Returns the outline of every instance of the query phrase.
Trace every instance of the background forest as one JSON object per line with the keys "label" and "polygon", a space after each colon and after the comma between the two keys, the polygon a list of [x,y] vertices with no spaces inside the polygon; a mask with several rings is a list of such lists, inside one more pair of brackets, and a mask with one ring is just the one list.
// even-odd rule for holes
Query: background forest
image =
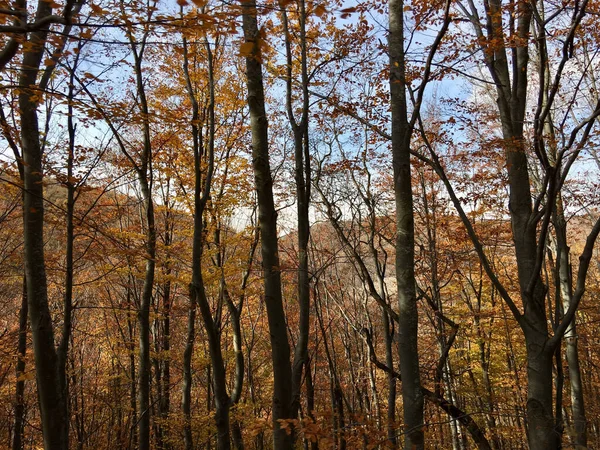
{"label": "background forest", "polygon": [[595,0],[367,0],[356,3],[333,0],[224,1],[188,0],[1,0],[0,15],[0,447],[14,449],[358,449],[393,448],[512,449],[600,448],[600,260],[595,244],[600,228],[599,58],[600,46],[600,4]]}

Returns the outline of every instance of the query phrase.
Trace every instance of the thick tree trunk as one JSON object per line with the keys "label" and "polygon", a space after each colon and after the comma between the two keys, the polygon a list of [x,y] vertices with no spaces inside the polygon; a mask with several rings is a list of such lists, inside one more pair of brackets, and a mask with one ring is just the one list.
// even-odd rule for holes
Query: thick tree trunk
{"label": "thick tree trunk", "polygon": [[504,141],[509,190],[509,206],[520,288],[524,309],[523,316],[517,317],[524,333],[528,364],[528,396],[527,405],[528,441],[532,449],[554,449],[560,447],[560,437],[557,433],[553,409],[553,387],[552,360],[554,352],[549,346],[549,335],[545,304],[545,289],[540,274],[540,256],[537,251],[537,222],[532,220],[533,210],[528,162],[523,134],[528,82],[529,41],[532,12],[531,4],[519,2],[518,6],[520,13],[516,22],[516,29],[512,30],[521,43],[512,49],[512,65],[508,62],[503,26],[502,5],[500,0],[492,0],[489,5],[488,22],[489,39],[495,39],[494,50],[486,53],[486,63],[496,86],[498,108]]}
{"label": "thick tree trunk", "polygon": [[418,318],[414,266],[414,221],[410,157],[410,134],[405,90],[406,86],[404,48],[404,23],[403,19],[404,7],[404,0],[389,0],[389,29],[390,87],[392,122],[391,128],[396,214],[396,260],[395,264],[399,306],[398,317],[399,353],[402,381],[402,390],[406,449],[424,449],[423,416],[423,395],[421,386],[417,340]]}
{"label": "thick tree trunk", "polygon": [[[66,423],[66,399],[60,379],[58,358],[55,346],[54,331],[49,308],[44,252],[44,200],[42,155],[37,110],[37,99],[39,94],[35,89],[40,64],[44,53],[46,32],[38,32],[33,34],[28,44],[30,49],[24,54],[20,80],[19,104],[21,120],[21,142],[23,155],[24,177],[23,209],[25,265],[28,305],[32,336],[44,446],[46,450],[61,450],[68,448],[68,423]],[[48,2],[39,1],[37,16],[41,18],[51,14],[51,8]]]}
{"label": "thick tree trunk", "polygon": [[561,437],[556,429],[553,407],[553,376],[552,365],[554,352],[546,346],[547,340],[545,336],[537,330],[525,328],[525,333],[527,352],[527,367],[528,389],[527,405],[528,439],[530,449],[535,450],[559,449]]}
{"label": "thick tree trunk", "polygon": [[290,348],[287,333],[287,326],[283,306],[277,232],[277,214],[275,210],[269,159],[268,125],[266,115],[259,41],[261,37],[258,29],[256,4],[254,0],[242,2],[243,28],[246,43],[253,43],[252,51],[246,58],[246,74],[252,136],[252,153],[255,182],[258,202],[262,260],[264,276],[265,301],[267,312],[271,345],[274,383],[273,390],[273,448],[279,450],[292,448],[292,437],[281,428],[279,420],[292,419],[291,408],[292,395],[290,387],[292,383],[292,371],[290,361]]}

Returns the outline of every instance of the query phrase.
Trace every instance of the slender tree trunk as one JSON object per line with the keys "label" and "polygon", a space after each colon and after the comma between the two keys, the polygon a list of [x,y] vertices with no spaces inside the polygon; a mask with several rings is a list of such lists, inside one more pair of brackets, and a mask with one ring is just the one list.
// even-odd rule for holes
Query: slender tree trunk
{"label": "slender tree trunk", "polygon": [[[170,391],[171,387],[170,368],[170,330],[171,308],[171,281],[167,280],[163,286],[163,324],[161,350],[164,352],[165,356],[159,364],[162,372],[161,377],[161,396],[159,400],[159,415],[161,419],[160,431],[162,442],[162,449],[166,450],[171,449],[168,419],[170,408]],[[168,232],[165,241],[165,246],[168,248],[171,242],[171,232]],[[171,274],[171,269],[168,265],[165,274],[168,278]]]}
{"label": "slender tree trunk", "polygon": [[[138,443],[139,450],[150,450],[151,410],[150,396],[151,392],[150,323],[150,312],[153,294],[156,262],[156,248],[157,240],[154,205],[152,194],[153,175],[152,170],[153,152],[150,125],[150,114],[143,75],[143,61],[148,30],[146,30],[141,39],[141,46],[130,28],[126,30],[133,58],[133,70],[136,84],[139,112],[141,116],[142,146],[139,161],[135,161],[127,151],[118,135],[117,139],[123,153],[130,161],[136,172],[141,193],[146,230],[145,242],[146,260],[144,279],[140,301],[138,308],[139,346],[137,402],[138,412]],[[125,6],[123,0],[119,3],[121,10],[125,15]],[[150,20],[154,10],[148,7],[148,20]],[[113,133],[118,134],[112,125]]]}
{"label": "slender tree trunk", "polygon": [[[397,395],[396,378],[390,373],[388,373],[388,385],[387,430],[388,439],[393,448],[397,448],[396,410],[396,399]],[[382,313],[383,319],[384,338],[386,354],[386,365],[391,368],[394,368],[393,345],[393,327],[390,322],[388,313],[384,310]]]}
{"label": "slender tree trunk", "polygon": [[423,416],[424,405],[420,377],[418,348],[417,341],[418,317],[414,268],[414,220],[410,156],[410,142],[411,134],[408,124],[404,48],[404,0],[389,0],[389,29],[390,87],[392,122],[392,147],[396,212],[396,260],[395,264],[399,306],[398,317],[399,352],[401,373],[405,437],[405,449],[424,449]]}
{"label": "slender tree trunk", "polygon": [[[576,325],[576,319],[574,318],[565,332],[565,343],[569,377],[571,400],[571,407],[575,431],[574,444],[583,447],[587,447],[587,422],[585,411],[582,376],[579,361]],[[557,210],[555,214],[556,249],[557,259],[556,263],[558,270],[557,278],[559,286],[563,312],[568,310],[572,300],[572,282],[570,258],[570,250],[567,243],[566,228],[561,196],[557,200]]]}
{"label": "slender tree trunk", "polygon": [[206,160],[207,166],[207,173],[203,180],[202,164],[203,160],[203,141],[201,131],[198,126],[199,109],[189,72],[187,46],[187,41],[184,40],[184,71],[188,92],[192,105],[192,126],[195,182],[194,195],[194,222],[192,260],[192,281],[190,285],[190,301],[198,305],[206,332],[208,340],[209,351],[213,373],[213,382],[215,406],[215,417],[217,428],[217,446],[219,450],[228,450],[230,446],[230,423],[229,419],[230,399],[227,390],[227,378],[222,353],[219,327],[213,316],[205,290],[202,269],[202,258],[204,246],[204,225],[203,216],[211,188],[214,165],[214,134],[215,126],[214,107],[214,81],[212,52],[209,43],[205,41],[207,54],[209,85],[208,124],[209,131]]}
{"label": "slender tree trunk", "polygon": [[139,333],[138,402],[139,413],[138,426],[138,444],[140,450],[150,450],[150,374],[151,370],[150,351],[150,308],[152,297],[155,267],[156,237],[154,219],[154,208],[149,185],[144,178],[140,178],[145,207],[147,226],[146,249],[148,257],[146,264],[145,275],[138,315]]}
{"label": "slender tree trunk", "polygon": [[[233,344],[235,355],[235,374],[234,383],[230,399],[231,406],[237,405],[241,397],[244,377],[244,357],[242,349],[242,337],[240,319],[242,303],[241,302],[239,308],[235,306],[222,279],[223,292],[230,314],[230,319],[232,324],[233,338]],[[232,437],[233,445],[236,450],[243,450],[244,446],[240,422],[236,419],[231,426]],[[246,287],[242,285],[242,290]]]}
{"label": "slender tree trunk", "polygon": [[[312,362],[312,358],[308,358],[306,366],[306,385],[307,407],[307,414],[310,419],[316,424],[316,420],[314,415],[315,407],[315,389],[311,364]],[[313,441],[310,445],[311,450],[318,450],[318,441]]]}
{"label": "slender tree trunk", "polygon": [[[128,309],[127,320],[129,343],[128,341],[129,361],[129,379],[130,384],[129,389],[130,398],[129,399],[130,403],[129,440],[129,448],[133,449],[137,448],[137,435],[136,431],[137,411],[137,379],[135,355],[135,345],[134,340],[135,324],[132,318],[132,301],[133,301],[131,293],[132,286],[127,286],[127,301]],[[133,278],[130,275],[129,280],[130,284],[134,282]]]}
{"label": "slender tree trunk", "polygon": [[22,300],[19,318],[19,331],[17,351],[16,376],[15,398],[14,409],[14,426],[12,446],[12,450],[22,450],[24,447],[23,437],[24,439],[25,411],[25,399],[24,395],[25,387],[25,381],[24,376],[26,364],[25,358],[27,347],[27,325],[28,305],[26,283],[26,279],[24,275],[23,280],[23,287]]}
{"label": "slender tree trunk", "polygon": [[196,304],[191,298],[188,313],[187,335],[186,344],[183,357],[183,373],[182,396],[182,410],[184,417],[184,444],[186,450],[190,450],[194,449],[191,422],[191,398],[192,376],[192,371],[191,364],[195,339],[195,330]]}
{"label": "slender tree trunk", "polygon": [[274,202],[269,157],[268,125],[265,108],[264,92],[259,41],[261,39],[258,27],[256,1],[242,2],[243,28],[246,43],[253,43],[251,52],[246,58],[246,74],[252,136],[252,155],[259,214],[259,222],[261,234],[261,248],[264,277],[265,300],[270,334],[274,380],[272,417],[273,421],[273,447],[277,450],[291,449],[293,438],[281,428],[279,420],[293,419],[291,408],[292,397],[290,387],[292,383],[292,370],[290,362],[290,348],[287,333],[287,327],[282,298],[280,268],[278,251],[277,218]]}
{"label": "slender tree trunk", "polygon": [[299,33],[301,80],[301,99],[302,105],[300,121],[295,118],[293,99],[293,66],[294,56],[292,50],[292,39],[286,7],[282,7],[282,22],[285,35],[286,61],[286,108],[293,135],[297,210],[298,249],[297,296],[299,307],[299,329],[292,367],[292,396],[291,415],[296,418],[300,404],[301,389],[303,370],[308,358],[308,351],[310,300],[310,293],[308,263],[308,247],[310,232],[309,209],[311,188],[311,172],[308,129],[309,105],[309,86],[307,62],[306,21],[306,10],[304,0],[299,0]]}
{"label": "slender tree trunk", "polygon": [[134,68],[136,83],[143,128],[143,149],[140,164],[136,166],[138,181],[141,190],[146,224],[145,249],[147,255],[144,280],[138,313],[139,338],[138,397],[139,416],[138,421],[138,442],[139,450],[150,450],[150,390],[151,363],[150,356],[150,316],[155,274],[156,243],[157,239],[155,224],[154,204],[152,196],[152,146],[150,128],[149,110],[142,73],[142,63],[143,53],[138,52],[132,36],[130,37],[134,59]]}
{"label": "slender tree trunk", "polygon": [[[69,100],[67,124],[68,136],[67,175],[66,190],[67,188],[66,234],[65,238],[66,244],[65,253],[65,274],[63,314],[63,321],[61,339],[57,351],[59,379],[65,400],[64,419],[68,426],[70,419],[68,396],[69,387],[68,386],[67,367],[69,351],[69,344],[72,340],[71,332],[73,317],[73,313],[74,249],[75,238],[74,229],[75,190],[74,175],[76,125],[73,119],[74,73],[71,72],[68,96]],[[74,71],[78,64],[78,53],[72,66]]]}

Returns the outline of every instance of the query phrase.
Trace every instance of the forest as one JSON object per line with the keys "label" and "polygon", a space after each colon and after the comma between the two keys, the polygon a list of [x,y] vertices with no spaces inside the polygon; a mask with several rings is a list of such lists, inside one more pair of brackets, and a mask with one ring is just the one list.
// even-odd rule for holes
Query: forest
{"label": "forest", "polygon": [[0,449],[278,450],[423,449],[600,449],[600,254],[596,243],[600,229],[600,1],[585,0],[0,0]]}

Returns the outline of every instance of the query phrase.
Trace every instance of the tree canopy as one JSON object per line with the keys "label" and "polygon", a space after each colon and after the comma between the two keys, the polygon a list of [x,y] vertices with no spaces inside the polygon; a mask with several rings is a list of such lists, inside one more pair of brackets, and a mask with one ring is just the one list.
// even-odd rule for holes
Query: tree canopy
{"label": "tree canopy", "polygon": [[600,444],[599,255],[596,244],[600,228],[600,99],[597,88],[600,4],[594,0],[436,0],[342,1],[92,0],[13,0],[0,4],[0,448],[185,450],[204,449],[521,449],[597,448]]}

